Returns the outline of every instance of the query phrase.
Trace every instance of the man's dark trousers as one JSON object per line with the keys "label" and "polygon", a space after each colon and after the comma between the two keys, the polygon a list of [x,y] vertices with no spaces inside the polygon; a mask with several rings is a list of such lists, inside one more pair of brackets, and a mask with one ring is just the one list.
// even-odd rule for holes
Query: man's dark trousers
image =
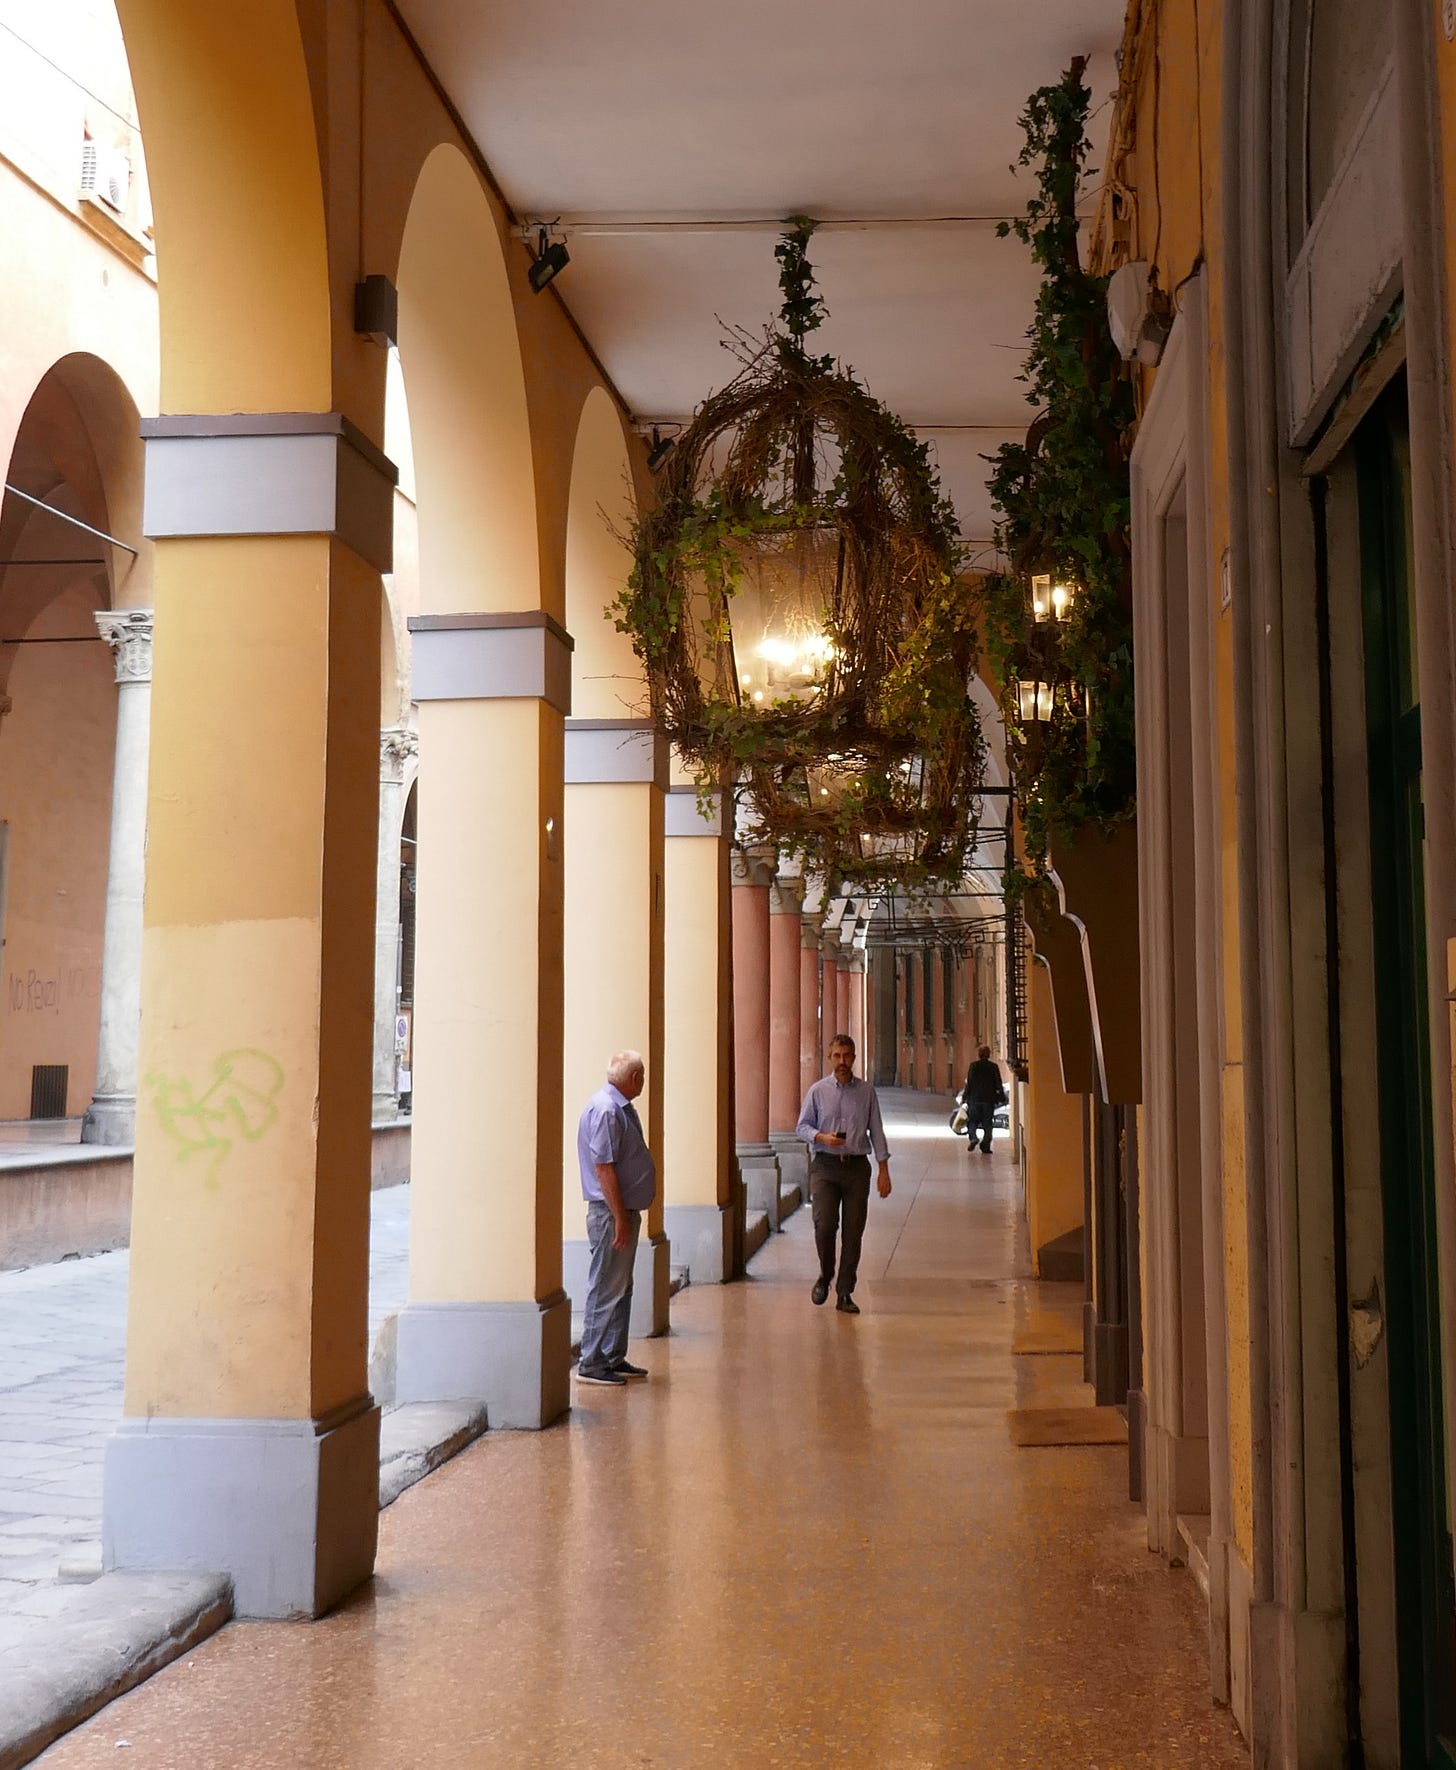
{"label": "man's dark trousers", "polygon": [[997,1103],[989,1101],[970,1101],[966,1107],[967,1119],[968,1147],[974,1145],[979,1137],[981,1149],[991,1151],[994,1117]]}
{"label": "man's dark trousers", "polygon": [[[813,1223],[821,1275],[842,1297],[853,1294],[868,1210],[871,1170],[868,1156],[839,1156],[815,1151],[811,1161],[810,1184]],[[836,1241],[843,1215],[836,1282]]]}

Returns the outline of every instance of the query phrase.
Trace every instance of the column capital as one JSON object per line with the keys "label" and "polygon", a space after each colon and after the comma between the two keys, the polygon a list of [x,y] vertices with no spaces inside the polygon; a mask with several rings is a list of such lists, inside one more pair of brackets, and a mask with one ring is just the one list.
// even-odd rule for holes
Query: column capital
{"label": "column capital", "polygon": [[115,678],[118,684],[131,682],[150,683],[152,676],[153,611],[148,609],[121,609],[95,612],[94,618],[101,636],[114,652]]}
{"label": "column capital", "polygon": [[824,957],[834,963],[838,963],[843,949],[843,945],[837,928],[821,930],[819,939],[820,949]]}
{"label": "column capital", "polygon": [[418,734],[407,726],[384,727],[380,733],[380,778],[382,783],[402,784],[407,763],[418,754]]}
{"label": "column capital", "polygon": [[867,968],[867,961],[865,949],[857,946],[850,950],[848,965],[852,973],[863,974]]}
{"label": "column capital", "polygon": [[781,914],[797,914],[801,912],[803,899],[802,879],[794,877],[786,877],[781,874],[772,883],[770,889],[770,913]]}
{"label": "column capital", "polygon": [[805,950],[820,951],[822,930],[822,912],[806,911],[801,911],[801,945]]}
{"label": "column capital", "polygon": [[731,882],[734,887],[746,886],[767,887],[774,881],[774,859],[772,849],[754,848],[745,849],[734,845],[730,851],[730,868]]}

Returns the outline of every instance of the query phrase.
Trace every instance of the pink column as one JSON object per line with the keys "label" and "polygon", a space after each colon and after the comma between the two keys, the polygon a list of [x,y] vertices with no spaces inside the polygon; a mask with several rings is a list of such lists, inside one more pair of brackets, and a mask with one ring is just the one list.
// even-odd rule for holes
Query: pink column
{"label": "pink column", "polygon": [[932,968],[932,1009],[931,1070],[928,1086],[937,1092],[945,1087],[948,1068],[947,1043],[944,1031],[946,1012],[944,977],[944,958],[939,950],[933,953]]}
{"label": "pink column", "polygon": [[736,1138],[739,1145],[768,1145],[770,1010],[769,983],[770,945],[769,870],[761,861],[735,850],[732,857],[732,919]]}
{"label": "pink column", "polygon": [[800,995],[800,1091],[801,1099],[813,1082],[825,1073],[824,1045],[828,1038],[821,1039],[820,1020],[820,935],[817,919],[805,916],[800,923],[800,960],[801,972]]}
{"label": "pink column", "polygon": [[793,1134],[801,1101],[800,1082],[802,884],[796,879],[779,879],[769,890],[769,1095],[768,1132]]}
{"label": "pink column", "polygon": [[896,982],[896,1082],[898,1086],[909,1086],[907,1055],[907,970],[903,955],[897,950],[894,954]]}
{"label": "pink column", "polygon": [[865,954],[857,949],[849,955],[848,982],[848,1026],[860,1058],[860,1074],[868,1074],[868,1057],[865,1034]]}
{"label": "pink column", "polygon": [[851,1027],[851,1003],[852,991],[848,952],[841,947],[836,963],[836,1031],[849,1032]]}

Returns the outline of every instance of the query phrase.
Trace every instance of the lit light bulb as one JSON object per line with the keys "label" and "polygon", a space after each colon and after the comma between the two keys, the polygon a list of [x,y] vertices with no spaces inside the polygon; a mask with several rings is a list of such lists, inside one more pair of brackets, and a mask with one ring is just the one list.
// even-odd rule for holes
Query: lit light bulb
{"label": "lit light bulb", "polygon": [[752,678],[749,672],[745,671],[740,673],[740,684],[746,687],[750,685]]}
{"label": "lit light bulb", "polygon": [[761,703],[764,699],[764,692],[761,690],[755,690],[753,696],[754,702]]}

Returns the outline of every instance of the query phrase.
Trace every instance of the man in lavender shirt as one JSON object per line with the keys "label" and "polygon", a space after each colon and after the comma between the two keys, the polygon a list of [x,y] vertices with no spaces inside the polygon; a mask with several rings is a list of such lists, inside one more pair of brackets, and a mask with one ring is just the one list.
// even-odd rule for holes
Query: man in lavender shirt
{"label": "man in lavender shirt", "polygon": [[577,1380],[600,1386],[623,1386],[630,1380],[645,1380],[649,1372],[626,1359],[635,1259],[642,1213],[651,1205],[656,1193],[656,1170],[633,1102],[643,1091],[646,1070],[640,1053],[627,1050],[616,1053],[608,1064],[606,1084],[588,1100],[579,1120],[577,1149],[583,1197],[586,1202],[590,1263]]}
{"label": "man in lavender shirt", "polygon": [[[836,1285],[838,1311],[859,1314],[853,1295],[869,1200],[871,1148],[878,1162],[877,1188],[882,1199],[892,1192],[888,1152],[875,1088],[853,1075],[856,1047],[849,1034],[837,1034],[829,1048],[830,1074],[811,1085],[801,1108],[795,1134],[810,1147],[810,1193],[820,1276],[810,1293],[815,1306],[825,1303],[831,1284]],[[836,1282],[836,1245],[842,1214],[842,1233]]]}

